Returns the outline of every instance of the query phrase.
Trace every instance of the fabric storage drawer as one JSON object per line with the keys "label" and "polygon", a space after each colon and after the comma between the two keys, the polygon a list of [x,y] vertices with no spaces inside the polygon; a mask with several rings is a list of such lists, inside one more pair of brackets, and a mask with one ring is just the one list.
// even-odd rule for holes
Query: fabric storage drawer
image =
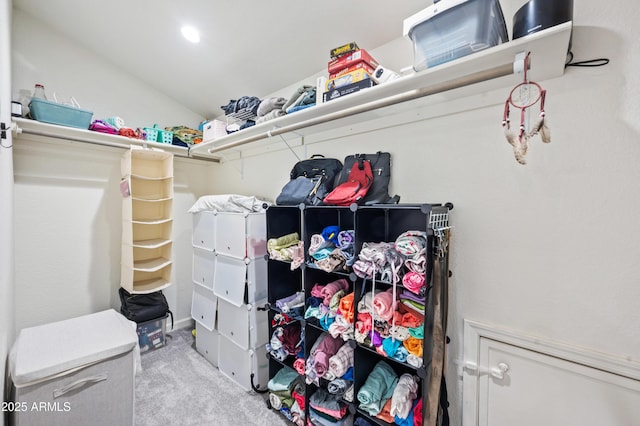
{"label": "fabric storage drawer", "polygon": [[250,349],[267,343],[269,338],[268,331],[268,316],[266,310],[258,310],[258,307],[266,306],[267,300],[265,299],[258,303],[236,306],[221,299],[218,302],[218,310],[219,316],[218,327],[219,333],[232,341],[236,344],[244,349]]}
{"label": "fabric storage drawer", "polygon": [[264,256],[267,252],[266,247],[266,217],[265,213],[239,213],[220,212],[216,213],[215,250],[217,253],[241,259],[248,258],[253,259]]}
{"label": "fabric storage drawer", "polygon": [[192,278],[193,282],[201,285],[212,290],[214,285],[215,255],[213,252],[193,247]]}
{"label": "fabric storage drawer", "polygon": [[215,241],[214,237],[216,216],[215,212],[209,211],[205,211],[203,212],[195,213],[192,220],[193,224],[192,233],[192,245],[199,248],[213,251],[215,246]]}
{"label": "fabric storage drawer", "polygon": [[196,322],[196,350],[208,360],[213,365],[217,367],[218,366],[219,350],[219,334],[217,330],[209,330],[204,327],[198,322]]}
{"label": "fabric storage drawer", "polygon": [[414,69],[418,71],[441,64],[508,41],[508,36],[505,22],[499,0],[443,0],[404,20],[404,35],[412,40],[414,51]]}
{"label": "fabric storage drawer", "polygon": [[214,293],[219,297],[236,306],[240,306],[246,303],[254,303],[267,297],[267,261],[265,258],[249,259],[238,259],[221,255],[216,255],[214,273]]}
{"label": "fabric storage drawer", "polygon": [[194,320],[202,326],[209,330],[215,329],[217,325],[216,323],[217,317],[218,298],[214,295],[213,291],[194,283],[192,297],[191,315]]}
{"label": "fabric storage drawer", "polygon": [[220,334],[219,339],[220,348],[219,352],[218,367],[221,373],[235,382],[247,391],[252,391],[252,380],[251,376],[253,373],[253,384],[260,389],[266,389],[268,380],[268,367],[269,363],[264,345],[254,349],[245,350]]}
{"label": "fabric storage drawer", "polygon": [[[9,359],[12,399],[27,410],[13,412],[10,424],[30,426],[73,425],[132,425],[134,421],[134,367],[138,359],[136,325],[114,310],[110,309],[90,315],[21,330],[12,348]],[[46,405],[47,409],[33,409]]]}

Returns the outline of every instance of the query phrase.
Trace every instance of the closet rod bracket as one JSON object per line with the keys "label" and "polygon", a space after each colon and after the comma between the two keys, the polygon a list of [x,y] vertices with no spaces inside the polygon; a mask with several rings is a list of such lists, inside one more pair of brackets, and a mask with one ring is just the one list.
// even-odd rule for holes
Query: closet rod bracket
{"label": "closet rod bracket", "polygon": [[0,126],[0,139],[7,139],[6,131],[13,131],[17,134],[22,133],[22,129],[17,126],[17,123],[11,122],[7,125],[7,123],[1,121]]}

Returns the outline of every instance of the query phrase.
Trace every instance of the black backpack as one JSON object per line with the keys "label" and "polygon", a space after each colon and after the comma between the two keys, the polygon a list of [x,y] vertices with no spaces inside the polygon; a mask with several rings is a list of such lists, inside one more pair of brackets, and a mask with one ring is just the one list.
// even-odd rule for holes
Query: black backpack
{"label": "black backpack", "polygon": [[290,180],[282,189],[276,200],[276,205],[298,205],[302,203],[309,205],[322,205],[324,197],[333,190],[336,179],[342,168],[342,164],[339,160],[332,158],[325,158],[324,156],[315,154],[310,158],[296,163],[290,173]]}
{"label": "black backpack", "polygon": [[359,204],[369,205],[374,204],[394,204],[398,203],[400,199],[400,195],[389,196],[388,190],[391,176],[391,160],[390,153],[378,151],[374,154],[356,154],[345,157],[344,162],[344,166],[336,184],[336,186],[348,181],[348,175],[354,163],[365,160],[370,162],[373,175],[373,182],[366,195]]}
{"label": "black backpack", "polygon": [[168,303],[162,291],[158,291],[146,294],[131,294],[120,286],[119,293],[121,303],[121,307],[120,311],[126,318],[139,324],[148,321],[164,317],[168,314],[171,316],[171,327],[173,330],[173,315],[169,308]]}

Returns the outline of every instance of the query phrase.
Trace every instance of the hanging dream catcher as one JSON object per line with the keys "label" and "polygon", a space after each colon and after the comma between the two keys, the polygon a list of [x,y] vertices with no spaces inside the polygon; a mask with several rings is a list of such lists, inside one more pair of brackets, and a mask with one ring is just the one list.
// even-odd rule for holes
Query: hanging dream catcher
{"label": "hanging dream catcher", "polygon": [[[513,148],[516,161],[521,164],[526,164],[525,157],[527,153],[530,139],[539,133],[543,143],[547,143],[551,142],[549,129],[545,122],[545,113],[544,108],[546,92],[538,83],[528,80],[527,73],[529,65],[529,53],[524,59],[524,80],[512,89],[505,103],[502,125],[505,133],[506,139]],[[526,125],[527,109],[540,102],[540,111],[538,117],[528,131]],[[510,110],[512,106],[520,111],[520,125],[517,132],[511,129],[510,118]]]}

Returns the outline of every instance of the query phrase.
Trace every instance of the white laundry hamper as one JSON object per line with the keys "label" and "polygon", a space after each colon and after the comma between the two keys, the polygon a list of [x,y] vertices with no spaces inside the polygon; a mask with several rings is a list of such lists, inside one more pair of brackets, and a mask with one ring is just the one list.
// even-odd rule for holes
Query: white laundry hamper
{"label": "white laundry hamper", "polygon": [[139,350],[135,324],[111,308],[101,312],[21,330],[10,352],[9,363],[12,409],[8,424],[19,426],[91,425],[95,426],[134,425],[134,379],[136,366],[139,362]]}

